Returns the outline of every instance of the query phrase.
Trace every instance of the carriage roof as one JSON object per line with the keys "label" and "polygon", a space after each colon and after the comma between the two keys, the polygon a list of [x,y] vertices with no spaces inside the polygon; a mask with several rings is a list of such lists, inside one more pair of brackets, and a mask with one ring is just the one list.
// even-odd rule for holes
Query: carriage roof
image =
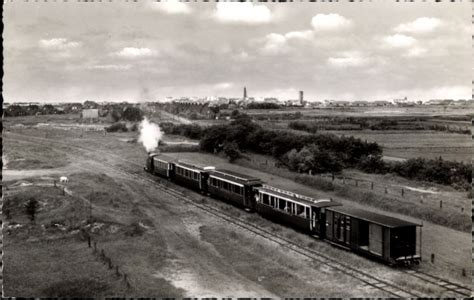
{"label": "carriage roof", "polygon": [[422,226],[422,225],[393,217],[379,214],[361,209],[344,206],[336,207],[330,209],[332,211],[347,215],[354,218],[360,219],[366,221],[370,223],[374,223],[386,227],[392,228],[412,226]]}
{"label": "carriage roof", "polygon": [[273,195],[279,198],[285,199],[305,205],[316,207],[327,207],[341,205],[340,203],[336,202],[331,199],[319,199],[313,198],[277,188],[272,187],[267,185],[263,185],[262,187],[257,187],[258,190],[264,193]]}
{"label": "carriage roof", "polygon": [[210,173],[210,176],[229,181],[235,182],[241,184],[260,184],[261,180],[258,178],[249,176],[232,171],[223,169],[217,169]]}

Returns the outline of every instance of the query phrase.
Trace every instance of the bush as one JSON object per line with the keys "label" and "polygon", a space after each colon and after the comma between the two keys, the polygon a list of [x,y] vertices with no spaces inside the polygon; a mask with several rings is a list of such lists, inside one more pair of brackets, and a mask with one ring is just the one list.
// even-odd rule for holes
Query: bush
{"label": "bush", "polygon": [[128,131],[127,127],[125,123],[122,123],[118,122],[120,123],[115,123],[110,126],[105,128],[106,131],[109,132],[126,132]]}
{"label": "bush", "polygon": [[137,122],[143,119],[143,113],[139,108],[130,106],[125,108],[121,116],[123,120],[134,122]]}
{"label": "bush", "polygon": [[229,162],[233,162],[237,159],[241,157],[241,154],[239,150],[238,145],[234,142],[229,142],[231,143],[226,143],[223,148],[224,153],[225,153],[228,158]]}
{"label": "bush", "polygon": [[246,107],[248,109],[278,109],[282,106],[276,103],[275,103],[255,102],[251,102],[253,103],[249,103]]}
{"label": "bush", "polygon": [[179,135],[187,137],[191,139],[200,139],[203,133],[203,129],[201,126],[194,124],[181,124],[177,125],[172,123],[165,122],[161,123],[160,122],[160,127],[166,135],[167,134]]}

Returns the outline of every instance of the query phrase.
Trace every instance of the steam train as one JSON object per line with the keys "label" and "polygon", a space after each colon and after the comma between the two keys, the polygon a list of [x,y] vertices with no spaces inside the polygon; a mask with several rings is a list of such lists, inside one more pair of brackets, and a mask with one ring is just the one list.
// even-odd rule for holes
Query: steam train
{"label": "steam train", "polygon": [[403,265],[418,264],[421,260],[421,225],[414,223],[360,209],[346,207],[330,199],[316,199],[264,184],[261,179],[227,170],[177,160],[162,154],[151,153],[147,158],[145,170],[150,173],[170,180],[178,184],[221,200],[231,203],[248,211],[256,212],[266,218],[289,226],[340,247],[391,265]]}

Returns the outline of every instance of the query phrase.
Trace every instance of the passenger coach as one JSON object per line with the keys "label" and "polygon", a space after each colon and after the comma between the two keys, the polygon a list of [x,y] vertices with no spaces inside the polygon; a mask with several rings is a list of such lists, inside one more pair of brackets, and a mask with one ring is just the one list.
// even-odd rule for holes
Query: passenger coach
{"label": "passenger coach", "polygon": [[213,167],[208,167],[196,164],[189,163],[189,162],[178,161],[174,163],[175,166],[174,179],[176,182],[188,187],[204,192],[208,192],[208,182],[209,172],[216,169]]}
{"label": "passenger coach", "polygon": [[158,175],[170,179],[174,177],[175,166],[173,162],[175,160],[172,158],[161,154],[153,153],[148,156],[146,164],[145,170],[153,174]]}
{"label": "passenger coach", "polygon": [[[422,226],[421,225],[388,216],[378,214],[360,209],[353,208],[349,208],[345,206],[327,208],[326,215],[326,239],[330,242],[352,250],[384,261],[390,264],[402,264],[419,263],[421,257],[419,249],[421,249],[421,237],[417,238],[418,232],[417,228]],[[416,244],[419,239],[420,245]]]}
{"label": "passenger coach", "polygon": [[222,169],[218,169],[209,173],[208,188],[208,192],[212,195],[243,207],[250,210],[255,210],[255,200],[253,194],[253,188],[256,187],[261,186],[262,183],[260,179],[248,176],[231,171]]}
{"label": "passenger coach", "polygon": [[321,238],[324,238],[325,230],[324,231],[325,221],[325,208],[328,207],[340,205],[340,204],[329,199],[316,199],[290,192],[266,185],[262,185],[264,186],[255,188],[256,192],[256,210],[261,215],[279,222],[288,224],[303,231],[308,232]]}

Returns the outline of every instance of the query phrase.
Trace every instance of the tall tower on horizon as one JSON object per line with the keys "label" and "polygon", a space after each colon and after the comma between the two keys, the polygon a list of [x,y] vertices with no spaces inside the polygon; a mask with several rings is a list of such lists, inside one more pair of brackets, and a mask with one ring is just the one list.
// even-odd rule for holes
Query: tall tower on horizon
{"label": "tall tower on horizon", "polygon": [[304,100],[303,91],[299,91],[299,101],[300,105],[303,105],[304,104]]}
{"label": "tall tower on horizon", "polygon": [[243,99],[247,99],[247,92],[246,87],[244,87],[243,94]]}

